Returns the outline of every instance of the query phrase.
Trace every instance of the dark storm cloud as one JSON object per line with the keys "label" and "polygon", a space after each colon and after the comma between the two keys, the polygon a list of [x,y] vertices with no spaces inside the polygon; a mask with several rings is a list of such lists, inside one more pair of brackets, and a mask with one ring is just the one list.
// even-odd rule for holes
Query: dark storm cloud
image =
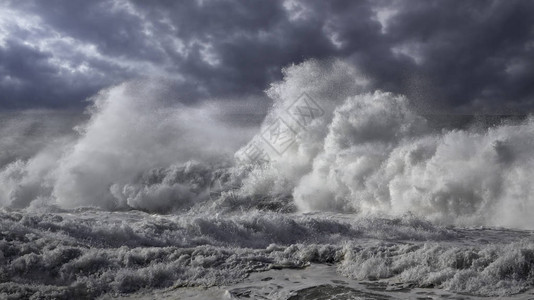
{"label": "dark storm cloud", "polygon": [[411,68],[410,72],[415,76],[411,87],[423,92],[422,96],[433,99],[434,104],[438,102],[454,107],[471,105],[477,111],[487,109],[489,113],[512,112],[522,107],[532,108],[534,97],[534,23],[532,17],[534,2],[530,1],[418,1],[417,5],[400,7],[397,15],[390,21],[388,33],[391,45],[408,45],[414,54],[419,57],[420,62]]}
{"label": "dark storm cloud", "polygon": [[344,57],[357,64],[372,80],[374,87],[406,94],[422,105],[468,111],[516,109],[534,107],[533,61],[534,35],[530,12],[534,11],[534,3],[529,1],[282,1],[234,1],[216,0],[194,1],[55,1],[6,2],[0,28],[0,108],[82,106],[82,100],[103,87],[133,78],[158,76],[173,81],[180,98],[190,101],[204,97],[227,97],[259,94],[273,81],[281,78],[280,67],[312,58]]}
{"label": "dark storm cloud", "polygon": [[[0,108],[7,108],[18,107],[22,108],[41,107],[48,107],[55,108],[72,105],[72,101],[79,102],[92,94],[99,88],[109,82],[103,79],[88,75],[76,74],[66,74],[54,64],[49,61],[53,58],[53,53],[43,51],[16,41],[8,41],[8,46],[4,48],[0,47],[0,60],[2,64],[0,68],[0,86],[1,94]],[[101,65],[101,69],[111,73],[117,71]],[[80,57],[73,57],[71,61],[86,60]]]}

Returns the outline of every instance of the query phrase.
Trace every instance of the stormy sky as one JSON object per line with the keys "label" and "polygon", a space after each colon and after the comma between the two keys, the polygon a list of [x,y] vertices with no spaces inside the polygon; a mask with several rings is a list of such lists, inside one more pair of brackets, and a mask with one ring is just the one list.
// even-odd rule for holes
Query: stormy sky
{"label": "stormy sky", "polygon": [[86,98],[111,85],[138,78],[154,78],[168,83],[176,93],[176,100],[193,103],[200,99],[215,98],[228,99],[262,95],[271,82],[282,79],[281,67],[309,59],[343,58],[354,64],[368,76],[374,88],[405,94],[417,102],[440,109],[476,113],[509,113],[534,111],[534,1],[509,0],[495,1],[447,1],[423,0],[401,1],[360,1],[346,0],[324,1],[261,1],[239,0],[154,1],[116,0],[93,1],[77,0],[19,1],[1,0],[0,5],[0,110],[41,109],[77,109],[87,105]]}

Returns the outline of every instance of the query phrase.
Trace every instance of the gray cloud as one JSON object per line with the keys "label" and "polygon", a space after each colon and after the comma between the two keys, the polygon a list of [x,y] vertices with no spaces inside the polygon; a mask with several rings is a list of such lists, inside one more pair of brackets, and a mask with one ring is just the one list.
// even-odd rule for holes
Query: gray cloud
{"label": "gray cloud", "polygon": [[0,109],[38,107],[83,107],[84,99],[104,87],[134,78],[155,76],[172,82],[179,98],[185,101],[211,97],[228,98],[236,96],[260,95],[270,82],[281,78],[280,68],[312,58],[342,57],[355,63],[372,79],[373,87],[406,94],[423,107],[453,108],[462,112],[507,112],[534,108],[534,87],[531,83],[534,73],[534,27],[529,14],[534,8],[534,3],[526,1],[472,1],[459,3],[450,1],[300,1],[296,0],[255,2],[218,0],[190,1],[62,1],[8,1],[3,4],[0,25]]}

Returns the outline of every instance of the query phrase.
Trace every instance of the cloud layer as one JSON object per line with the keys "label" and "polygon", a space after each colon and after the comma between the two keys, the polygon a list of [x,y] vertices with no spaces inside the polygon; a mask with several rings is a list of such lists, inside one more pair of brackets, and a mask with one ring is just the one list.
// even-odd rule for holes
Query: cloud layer
{"label": "cloud layer", "polygon": [[85,106],[84,99],[102,88],[129,79],[143,77],[159,77],[174,85],[179,99],[186,102],[201,98],[228,98],[262,94],[271,81],[281,78],[281,67],[313,58],[341,57],[350,60],[367,74],[376,88],[404,94],[417,101],[421,108],[449,108],[468,113],[512,113],[534,108],[534,87],[530,82],[534,73],[534,27],[529,14],[534,8],[534,3],[527,1],[471,1],[463,3],[440,1],[397,2],[393,1],[304,1],[294,0],[257,2],[216,0],[146,2],[142,1],[76,1],[8,1],[0,3],[0,109],[21,108],[60,108]]}

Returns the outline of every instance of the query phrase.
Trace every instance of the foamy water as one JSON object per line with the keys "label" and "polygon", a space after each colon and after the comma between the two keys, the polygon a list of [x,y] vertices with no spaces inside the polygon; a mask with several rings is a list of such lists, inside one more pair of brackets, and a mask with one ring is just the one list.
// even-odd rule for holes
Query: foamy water
{"label": "foamy water", "polygon": [[[191,294],[193,290],[186,287],[225,287],[216,291],[217,297],[240,297],[236,289],[243,289],[248,286],[238,285],[252,273],[260,272],[248,291],[253,293],[268,290],[271,300],[297,294],[298,290],[321,284],[344,285],[333,281],[332,272],[353,282],[374,283],[384,288],[381,294],[387,295],[402,286],[408,291],[414,288],[439,288],[443,291],[483,296],[502,296],[528,291],[533,279],[531,268],[534,252],[533,233],[529,231],[445,228],[408,216],[400,218],[356,218],[352,215],[320,213],[314,214],[284,214],[260,211],[252,211],[246,214],[225,214],[217,216],[202,214],[156,215],[137,211],[123,212],[109,212],[91,209],[43,213],[1,212],[3,240],[0,244],[2,280],[0,287],[4,297],[78,298],[91,298],[104,293],[108,295],[149,294],[156,288],[171,294]],[[287,272],[263,273],[267,270],[296,269],[293,275],[303,277],[301,284],[289,281],[277,288],[266,286],[273,283],[260,281],[265,277],[282,281]],[[310,264],[325,264],[331,266],[329,276],[320,280],[314,277]]]}
{"label": "foamy water", "polygon": [[[534,120],[530,118],[488,126],[477,124],[460,129],[436,126],[404,96],[372,89],[372,84],[362,73],[342,61],[311,61],[284,69],[284,81],[273,83],[266,93],[274,103],[261,126],[226,121],[232,109],[220,102],[205,102],[192,106],[176,104],[162,85],[151,82],[130,82],[105,90],[96,95],[86,117],[39,119],[25,116],[4,121],[0,170],[1,237],[0,248],[1,273],[0,293],[6,297],[67,298],[122,294],[142,294],[155,289],[206,286],[224,288],[221,297],[241,297],[232,291],[252,273],[297,267],[303,275],[310,265],[331,265],[339,276],[358,282],[383,279],[382,287],[400,284],[409,289],[430,288],[476,296],[497,296],[525,293],[532,287],[534,246],[530,230],[534,229],[531,172],[534,162]],[[288,298],[299,294],[292,284],[269,291],[268,299]],[[12,141],[24,140],[31,123],[44,130],[35,136],[35,143],[22,143],[19,152]],[[68,126],[77,120],[76,132],[65,131],[61,124]],[[351,291],[334,286],[330,293]],[[240,296],[258,292],[255,288]]]}

